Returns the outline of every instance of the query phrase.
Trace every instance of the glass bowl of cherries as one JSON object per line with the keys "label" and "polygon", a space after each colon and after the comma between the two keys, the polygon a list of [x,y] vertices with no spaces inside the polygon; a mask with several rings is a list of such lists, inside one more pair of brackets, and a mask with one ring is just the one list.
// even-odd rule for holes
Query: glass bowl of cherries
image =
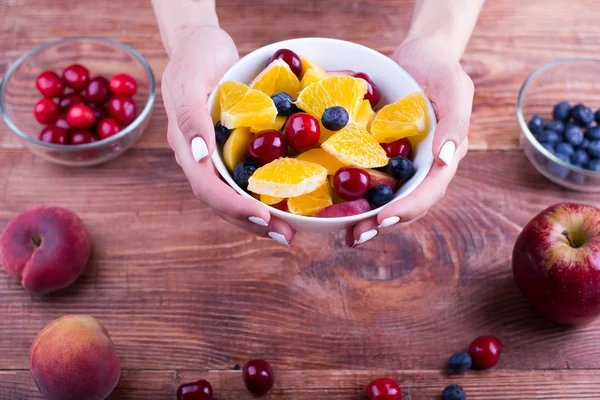
{"label": "glass bowl of cherries", "polygon": [[46,43],[30,51],[17,60],[8,70],[0,86],[0,110],[6,123],[30,151],[54,163],[69,166],[88,166],[100,164],[117,157],[138,141],[148,124],[155,99],[155,79],[149,64],[142,55],[129,46],[111,39],[96,37],[69,37]]}

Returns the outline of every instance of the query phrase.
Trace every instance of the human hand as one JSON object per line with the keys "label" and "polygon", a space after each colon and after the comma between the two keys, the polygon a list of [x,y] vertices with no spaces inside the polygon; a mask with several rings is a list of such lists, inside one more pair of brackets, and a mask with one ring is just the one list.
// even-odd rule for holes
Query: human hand
{"label": "human hand", "polygon": [[377,216],[362,221],[347,231],[346,242],[347,246],[355,247],[375,237],[382,229],[393,226],[405,226],[423,217],[431,207],[437,203],[445,194],[446,190],[456,171],[460,160],[466,155],[468,147],[468,132],[474,92],[474,87],[472,81],[462,68],[455,56],[437,41],[430,38],[419,38],[403,43],[396,51],[392,57],[417,80],[434,106],[438,121],[433,142],[434,164],[423,182],[407,197],[393,202],[384,207]]}
{"label": "human hand", "polygon": [[265,237],[270,237],[279,243],[286,245],[290,243],[295,233],[287,223],[271,215],[265,206],[252,199],[242,196],[220,179],[210,157],[215,149],[215,135],[213,123],[207,107],[207,98],[229,67],[239,59],[235,44],[228,34],[216,26],[200,26],[180,37],[172,47],[170,53],[170,60],[163,75],[162,86],[163,99],[168,118],[168,141],[175,154],[176,159],[190,183],[195,196],[210,207],[222,218],[246,231]]}

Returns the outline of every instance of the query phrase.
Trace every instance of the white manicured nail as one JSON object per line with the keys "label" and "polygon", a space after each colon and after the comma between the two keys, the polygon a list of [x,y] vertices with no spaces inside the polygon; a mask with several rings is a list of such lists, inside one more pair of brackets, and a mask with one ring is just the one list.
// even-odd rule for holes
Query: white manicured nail
{"label": "white manicured nail", "polygon": [[439,153],[439,158],[446,166],[451,164],[453,158],[455,153],[456,147],[455,143],[451,141],[447,141],[442,147]]}
{"label": "white manicured nail", "polygon": [[199,137],[196,137],[192,140],[191,145],[192,153],[194,158],[197,163],[208,155],[208,149],[206,143],[203,139]]}
{"label": "white manicured nail", "polygon": [[363,244],[368,241],[375,237],[378,233],[377,229],[373,229],[368,231],[364,232],[360,235],[359,239],[354,241],[353,247]]}
{"label": "white manicured nail", "polygon": [[249,221],[260,226],[267,227],[268,225],[268,223],[264,221],[264,219],[258,217],[252,216],[248,217],[248,219]]}
{"label": "white manicured nail", "polygon": [[397,216],[394,216],[384,219],[382,222],[379,226],[378,228],[381,229],[389,227],[394,225],[400,221],[400,218]]}
{"label": "white manicured nail", "polygon": [[289,242],[286,240],[285,236],[277,232],[268,232],[268,236],[274,240],[278,243],[285,246],[289,246]]}

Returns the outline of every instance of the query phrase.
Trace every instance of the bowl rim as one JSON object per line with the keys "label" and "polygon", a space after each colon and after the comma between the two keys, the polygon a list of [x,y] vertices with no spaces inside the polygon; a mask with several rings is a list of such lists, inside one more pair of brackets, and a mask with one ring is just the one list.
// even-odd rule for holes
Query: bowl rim
{"label": "bowl rim", "polygon": [[600,59],[584,58],[566,58],[553,61],[545,64],[535,70],[526,78],[519,91],[516,107],[517,118],[523,135],[536,150],[555,163],[569,170],[593,177],[600,177],[600,172],[593,171],[574,166],[560,159],[540,144],[529,129],[528,125],[525,119],[523,111],[523,98],[529,86],[539,75],[548,70],[560,65],[572,63],[589,63],[600,64]]}
{"label": "bowl rim", "polygon": [[[4,77],[0,83],[0,112],[7,125],[21,138],[31,143],[51,149],[58,149],[64,151],[78,151],[88,149],[93,149],[110,144],[124,137],[139,127],[146,118],[150,115],[156,99],[156,83],[154,74],[150,65],[143,55],[132,47],[124,43],[109,38],[97,36],[73,36],[69,37],[65,37],[44,43],[28,51],[16,60],[8,69]],[[4,97],[7,85],[14,72],[22,64],[31,56],[47,48],[63,43],[75,41],[86,41],[99,42],[114,45],[132,55],[140,62],[149,78],[150,86],[148,98],[142,110],[131,124],[117,134],[106,139],[86,144],[68,146],[44,142],[23,132],[10,118],[5,110]]]}
{"label": "bowl rim", "polygon": [[[267,48],[286,48],[295,42],[302,41],[307,41],[322,42],[329,42],[341,46],[360,48],[387,63],[397,70],[398,74],[403,76],[415,86],[424,97],[427,105],[427,114],[432,120],[429,124],[429,130],[428,135],[434,134],[437,127],[437,120],[430,101],[424,93],[423,89],[411,74],[390,58],[382,53],[363,45],[340,39],[321,37],[300,37],[274,42],[255,49],[244,56],[227,71],[211,93],[207,102],[217,93],[220,86],[225,80],[225,76],[233,69],[242,65],[249,59],[255,57]],[[354,224],[379,214],[383,208],[399,200],[408,196],[418,188],[426,178],[435,163],[435,159],[431,153],[431,163],[422,167],[428,170],[411,190],[393,199],[387,204],[360,214],[341,217],[325,218],[293,214],[288,211],[283,211],[263,203],[242,189],[231,179],[234,185],[230,184],[216,164],[215,168],[225,181],[229,185],[239,194],[258,202],[268,210],[270,214],[283,219],[288,219],[298,223],[309,223],[318,225],[343,224]],[[217,160],[224,162],[217,145],[211,156],[213,163]],[[211,115],[213,110],[208,110]]]}

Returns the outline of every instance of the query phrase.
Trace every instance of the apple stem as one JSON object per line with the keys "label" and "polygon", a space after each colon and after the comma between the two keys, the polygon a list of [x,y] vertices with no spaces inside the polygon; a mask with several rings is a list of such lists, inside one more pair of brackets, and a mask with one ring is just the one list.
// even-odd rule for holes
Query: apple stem
{"label": "apple stem", "polygon": [[567,239],[570,246],[574,248],[577,248],[572,240],[568,231],[566,230],[565,229],[562,233]]}
{"label": "apple stem", "polygon": [[35,247],[40,247],[41,243],[41,238],[37,236],[33,236],[31,240]]}

